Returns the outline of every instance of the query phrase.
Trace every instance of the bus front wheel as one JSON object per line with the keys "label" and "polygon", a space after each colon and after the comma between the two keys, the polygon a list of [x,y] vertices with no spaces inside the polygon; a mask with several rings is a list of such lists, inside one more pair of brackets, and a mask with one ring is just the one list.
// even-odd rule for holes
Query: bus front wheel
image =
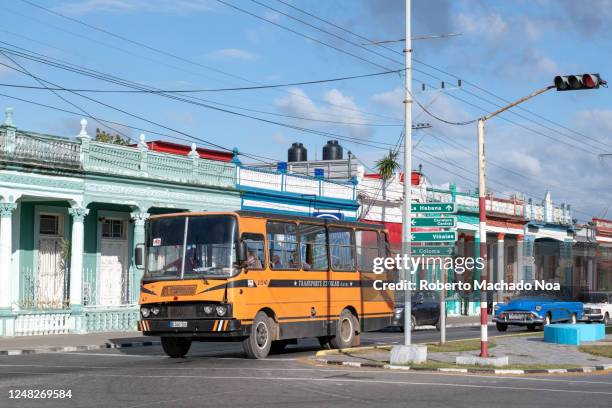
{"label": "bus front wheel", "polygon": [[174,337],[161,337],[161,344],[164,351],[169,357],[174,358],[180,358],[185,356],[188,352],[191,346],[192,340],[188,338]]}
{"label": "bus front wheel", "polygon": [[258,312],[251,327],[250,335],[242,341],[243,350],[249,358],[258,359],[262,359],[267,357],[270,351],[272,344],[272,339],[274,324],[273,319],[263,312]]}
{"label": "bus front wheel", "polygon": [[356,342],[356,334],[358,331],[358,322],[355,316],[348,310],[344,309],[341,314],[337,323],[335,336],[330,339],[330,345],[336,349],[348,348],[354,346]]}

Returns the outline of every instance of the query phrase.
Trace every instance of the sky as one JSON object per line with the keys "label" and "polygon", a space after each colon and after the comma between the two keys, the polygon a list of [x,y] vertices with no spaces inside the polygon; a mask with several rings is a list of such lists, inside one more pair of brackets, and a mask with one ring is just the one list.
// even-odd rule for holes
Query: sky
{"label": "sky", "polygon": [[[137,140],[141,132],[150,140],[166,139],[210,148],[206,143],[244,152],[243,162],[254,162],[254,154],[264,161],[285,160],[290,143],[303,142],[311,159],[321,158],[321,149],[328,139],[340,139],[341,145],[370,167],[399,142],[403,121],[403,77],[395,71],[403,69],[402,42],[390,42],[380,46],[371,42],[404,39],[404,0],[14,0],[1,5],[0,50],[14,50],[0,57],[0,106],[15,108],[15,124],[21,129],[71,137],[78,135],[83,114],[119,123],[89,121],[88,132],[94,135],[96,126]],[[473,191],[477,183],[476,124],[452,125],[439,121],[468,122],[547,85],[559,74],[599,73],[612,81],[612,0],[573,1],[569,0],[412,0],[412,37],[457,35],[413,41],[413,122],[430,123],[432,128],[413,132],[413,167],[420,165],[432,184],[443,187],[454,181],[461,191]],[[612,159],[598,156],[612,151],[612,100],[609,89],[569,92],[550,91],[486,123],[486,143],[488,190],[498,197],[520,196],[540,203],[549,189],[555,204],[570,203],[576,218],[584,222],[594,216],[612,218]],[[39,57],[92,70],[145,86],[165,90],[214,89],[218,91],[173,94],[175,99],[149,93],[76,93],[14,87],[9,85],[41,86],[36,79],[9,67],[18,68],[62,89],[126,90],[126,86],[72,72],[13,54],[37,52]],[[217,89],[302,82],[381,73],[388,73],[349,80],[263,89],[221,91]],[[8,95],[82,114],[76,115],[12,99]]]}

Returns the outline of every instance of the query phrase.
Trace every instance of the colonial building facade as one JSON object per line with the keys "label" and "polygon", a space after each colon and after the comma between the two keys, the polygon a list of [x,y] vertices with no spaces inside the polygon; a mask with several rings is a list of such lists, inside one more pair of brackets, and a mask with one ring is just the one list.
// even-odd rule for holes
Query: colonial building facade
{"label": "colonial building facade", "polygon": [[339,214],[346,219],[355,219],[358,206],[355,196],[355,185],[350,182],[332,182],[310,177],[289,175],[282,172],[252,169],[239,163],[238,152],[217,152],[161,142],[147,142],[143,134],[137,146],[123,146],[94,141],[87,132],[87,120],[81,120],[81,129],[76,137],[68,138],[21,131],[14,124],[12,110],[7,108],[4,123],[0,128],[0,336],[135,330],[138,317],[137,299],[142,272],[134,267],[132,257],[135,245],[144,242],[145,222],[151,215],[182,211],[233,211],[243,208],[322,216]]}

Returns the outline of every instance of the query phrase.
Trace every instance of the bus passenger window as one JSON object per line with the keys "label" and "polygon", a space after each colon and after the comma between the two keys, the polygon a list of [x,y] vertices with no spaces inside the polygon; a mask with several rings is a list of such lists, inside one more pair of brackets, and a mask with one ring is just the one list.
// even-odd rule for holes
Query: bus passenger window
{"label": "bus passenger window", "polygon": [[246,265],[248,269],[253,270],[263,269],[263,265],[265,264],[264,237],[260,234],[250,233],[243,233],[242,236],[242,240],[246,242],[247,248],[247,256]]}
{"label": "bus passenger window", "polygon": [[355,256],[353,242],[353,230],[348,229],[329,227],[329,245],[331,264],[333,271],[355,271]]}
{"label": "bus passenger window", "polygon": [[374,259],[379,256],[378,243],[378,235],[376,231],[372,231],[356,230],[355,235],[358,270],[366,272],[372,272]]}
{"label": "bus passenger window", "polygon": [[307,270],[324,271],[328,271],[328,263],[326,241],[326,232],[324,226],[304,224],[300,224],[300,251],[302,262],[302,269]]}
{"label": "bus passenger window", "polygon": [[300,269],[297,234],[297,224],[286,222],[268,222],[267,229],[268,248],[270,263],[270,268],[278,270],[281,269]]}

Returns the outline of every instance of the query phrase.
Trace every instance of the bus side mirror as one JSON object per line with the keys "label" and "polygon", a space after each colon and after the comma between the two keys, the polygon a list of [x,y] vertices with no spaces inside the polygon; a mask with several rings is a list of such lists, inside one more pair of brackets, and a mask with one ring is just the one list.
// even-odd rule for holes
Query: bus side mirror
{"label": "bus side mirror", "polygon": [[247,244],[245,241],[239,240],[241,241],[237,241],[236,245],[237,251],[237,263],[242,266],[246,261],[247,259],[247,254],[248,250],[247,248]]}
{"label": "bus side mirror", "polygon": [[136,268],[142,270],[144,269],[144,244],[137,244],[137,245],[134,251],[134,263]]}

